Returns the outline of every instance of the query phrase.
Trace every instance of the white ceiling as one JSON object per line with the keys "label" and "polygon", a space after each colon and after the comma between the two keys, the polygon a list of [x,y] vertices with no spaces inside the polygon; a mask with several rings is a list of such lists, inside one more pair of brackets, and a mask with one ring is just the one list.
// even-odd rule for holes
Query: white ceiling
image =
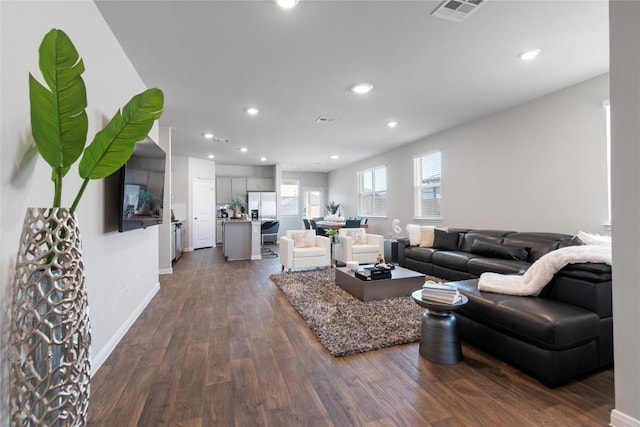
{"label": "white ceiling", "polygon": [[[524,102],[608,71],[608,2],[604,0],[588,1],[490,0],[461,24],[430,16],[441,1],[355,1],[303,0],[292,10],[282,10],[272,1],[164,1],[95,1],[100,10],[145,83],[165,91],[165,111],[160,125],[172,127],[173,154],[204,158],[211,152],[218,163],[244,165],[281,164],[283,170],[328,171]],[[359,96],[349,91],[351,84],[364,81],[374,84],[373,92]],[[533,62],[521,62],[516,55],[531,48],[541,48],[541,55]],[[208,130],[227,142],[212,142],[201,135]],[[261,109],[257,116],[248,116],[243,110],[250,105]],[[315,121],[320,116],[336,117],[336,122],[319,124]],[[385,125],[390,119],[400,122],[394,130]]]}

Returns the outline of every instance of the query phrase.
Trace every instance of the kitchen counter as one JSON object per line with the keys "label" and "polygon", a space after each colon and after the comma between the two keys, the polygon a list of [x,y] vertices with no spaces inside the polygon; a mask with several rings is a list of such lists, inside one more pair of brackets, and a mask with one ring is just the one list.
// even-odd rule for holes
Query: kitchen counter
{"label": "kitchen counter", "polygon": [[261,222],[242,219],[228,219],[222,223],[224,229],[223,234],[223,254],[228,261],[253,259],[261,259],[260,244]]}

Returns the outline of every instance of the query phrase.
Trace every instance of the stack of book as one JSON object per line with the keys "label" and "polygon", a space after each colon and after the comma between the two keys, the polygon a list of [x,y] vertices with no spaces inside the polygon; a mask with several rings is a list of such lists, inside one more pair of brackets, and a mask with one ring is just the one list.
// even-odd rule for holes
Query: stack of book
{"label": "stack of book", "polygon": [[455,285],[432,282],[433,281],[426,281],[422,288],[422,299],[447,304],[455,304],[461,300],[461,295]]}

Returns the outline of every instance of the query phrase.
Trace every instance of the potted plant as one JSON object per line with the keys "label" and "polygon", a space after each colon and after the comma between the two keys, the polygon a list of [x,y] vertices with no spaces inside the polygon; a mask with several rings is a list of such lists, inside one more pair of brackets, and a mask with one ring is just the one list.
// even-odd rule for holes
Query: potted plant
{"label": "potted plant", "polygon": [[333,243],[337,243],[338,241],[338,236],[339,232],[338,229],[329,228],[324,230],[325,235],[329,237]]}
{"label": "potted plant", "polygon": [[325,221],[334,222],[344,222],[344,218],[343,217],[339,215],[339,209],[341,204],[333,201],[330,201],[325,205],[329,213],[324,217]]}
{"label": "potted plant", "polygon": [[[84,71],[84,64],[69,37],[62,30],[52,29],[43,39],[39,49],[39,64],[46,86],[29,73],[29,88],[32,134],[38,153],[52,168],[51,177],[54,187],[52,208],[27,208],[17,258],[12,300],[10,353],[11,365],[11,424],[24,425],[37,419],[37,425],[86,425],[89,393],[90,363],[90,325],[83,269],[82,250],[75,211],[90,180],[105,178],[120,169],[132,154],[136,143],[145,138],[156,120],[162,115],[163,93],[158,89],[149,89],[133,97],[94,137],[91,143],[85,147],[88,128],[86,89],[81,75]],[[78,172],[83,181],[70,208],[61,207],[63,178],[79,158]]]}
{"label": "potted plant", "polygon": [[246,202],[241,197],[235,196],[231,198],[231,206],[234,213],[233,212],[233,217],[236,218],[241,218],[242,216],[246,211]]}
{"label": "potted plant", "polygon": [[341,204],[333,201],[330,201],[325,205],[329,213],[329,214],[336,215],[338,214],[338,211]]}

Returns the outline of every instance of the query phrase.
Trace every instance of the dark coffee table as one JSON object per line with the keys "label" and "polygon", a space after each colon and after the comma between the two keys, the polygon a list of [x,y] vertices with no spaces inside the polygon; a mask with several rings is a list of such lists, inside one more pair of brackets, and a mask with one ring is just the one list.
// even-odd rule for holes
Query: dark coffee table
{"label": "dark coffee table", "polygon": [[421,335],[419,347],[419,352],[421,356],[430,361],[445,364],[454,364],[459,362],[462,357],[461,345],[457,329],[457,321],[454,312],[468,303],[468,298],[462,294],[462,300],[457,303],[453,304],[440,303],[422,298],[422,289],[412,292],[412,297],[417,304],[427,309],[423,315],[421,329]]}
{"label": "dark coffee table", "polygon": [[336,284],[355,297],[361,300],[366,301],[379,300],[403,296],[409,296],[417,289],[421,289],[425,281],[425,275],[402,267],[396,266],[391,272],[391,279],[367,280],[362,280],[356,277],[354,272],[345,267],[340,267],[336,268],[335,276]]}

